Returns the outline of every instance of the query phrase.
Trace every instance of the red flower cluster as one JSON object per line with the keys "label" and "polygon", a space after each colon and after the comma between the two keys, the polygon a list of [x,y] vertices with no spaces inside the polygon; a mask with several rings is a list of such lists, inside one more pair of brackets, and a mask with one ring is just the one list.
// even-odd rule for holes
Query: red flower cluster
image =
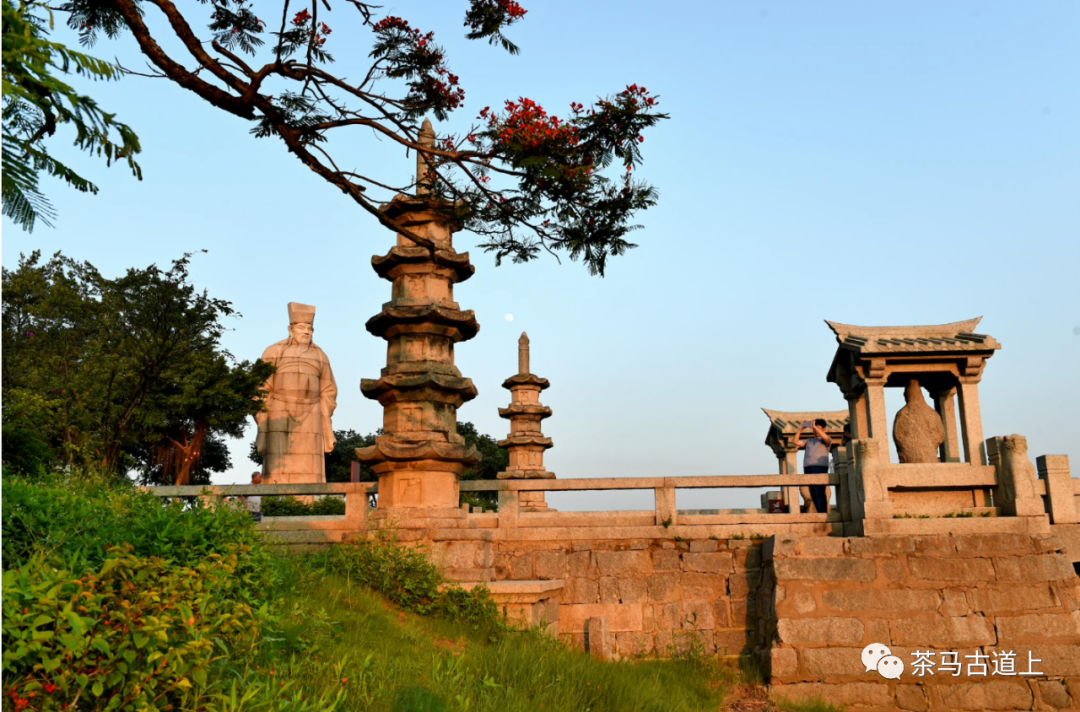
{"label": "red flower cluster", "polygon": [[299,27],[305,25],[310,21],[312,16],[306,7],[295,15],[292,21],[292,25]]}
{"label": "red flower cluster", "polygon": [[454,88],[451,84],[456,84],[456,76],[455,81],[449,84],[431,76],[423,76],[417,80],[409,83],[410,88],[413,95],[410,99],[414,103],[419,102],[441,106],[448,110],[453,110],[461,106],[464,101],[465,93],[461,87]]}
{"label": "red flower cluster", "polygon": [[471,9],[467,12],[464,25],[474,30],[497,28],[510,25],[523,18],[527,12],[516,0],[471,0]]}
{"label": "red flower cluster", "polygon": [[501,118],[486,106],[480,113],[481,118],[487,118],[489,129],[496,132],[495,146],[505,148],[516,146],[528,151],[532,151],[552,142],[574,147],[578,142],[578,133],[576,128],[554,116],[549,116],[542,106],[527,98],[520,98],[517,103],[508,100],[505,102],[506,116]]}
{"label": "red flower cluster", "polygon": [[[373,32],[383,32],[395,29],[405,31],[410,31],[409,23],[400,17],[389,16],[376,23],[373,27]],[[414,31],[419,33],[419,30]]]}
{"label": "red flower cluster", "polygon": [[519,3],[514,0],[497,0],[499,7],[506,12],[509,17],[514,20],[519,19],[524,16],[527,12]]}
{"label": "red flower cluster", "polygon": [[618,95],[633,106],[637,106],[640,102],[643,106],[652,107],[658,103],[654,97],[651,97],[645,87],[634,84],[626,87],[627,88]]}
{"label": "red flower cluster", "polygon": [[16,688],[13,687],[8,691],[7,695],[11,700],[15,710],[25,710],[30,704],[30,697],[33,697],[35,693],[29,692],[25,698],[19,695]]}

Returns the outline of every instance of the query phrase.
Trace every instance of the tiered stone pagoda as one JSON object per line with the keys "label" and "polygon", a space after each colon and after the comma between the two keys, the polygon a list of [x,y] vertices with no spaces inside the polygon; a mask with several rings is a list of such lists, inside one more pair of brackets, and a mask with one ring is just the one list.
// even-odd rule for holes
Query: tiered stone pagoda
{"label": "tiered stone pagoda", "polygon": [[[457,408],[478,395],[471,379],[464,378],[454,364],[454,345],[474,337],[479,329],[473,310],[461,310],[454,300],[453,287],[475,273],[468,254],[455,252],[451,234],[461,228],[447,202],[431,198],[429,168],[423,154],[417,153],[417,196],[397,196],[381,210],[435,247],[422,246],[399,232],[396,245],[385,255],[372,257],[372,266],[379,276],[392,282],[392,299],[366,323],[367,331],[388,341],[387,364],[378,379],[361,380],[362,395],[377,400],[384,408],[383,432],[372,446],[355,450],[358,459],[379,475],[379,510],[421,509],[440,517],[459,506],[458,478],[465,469],[479,461],[478,453],[456,432]],[[421,144],[434,146],[434,130],[426,119],[420,133]]]}
{"label": "tiered stone pagoda", "polygon": [[[529,338],[526,333],[522,333],[519,342],[518,373],[501,384],[511,392],[511,404],[506,408],[499,408],[499,415],[510,420],[511,431],[507,438],[497,442],[498,446],[509,450],[509,464],[507,470],[496,475],[500,479],[553,479],[556,475],[544,469],[543,460],[544,451],[553,446],[552,440],[544,436],[541,429],[541,421],[552,415],[552,410],[539,402],[539,393],[550,386],[549,380],[531,374]],[[550,511],[546,503],[543,492],[523,492],[519,495],[521,510],[527,512]]]}

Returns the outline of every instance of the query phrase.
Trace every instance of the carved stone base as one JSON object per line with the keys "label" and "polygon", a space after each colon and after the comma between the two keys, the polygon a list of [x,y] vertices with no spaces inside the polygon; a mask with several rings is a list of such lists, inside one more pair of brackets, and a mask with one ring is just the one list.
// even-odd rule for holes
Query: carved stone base
{"label": "carved stone base", "polygon": [[459,508],[459,492],[458,479],[465,466],[452,463],[421,460],[402,463],[381,463],[373,468],[379,475],[379,490],[378,509],[400,509]]}

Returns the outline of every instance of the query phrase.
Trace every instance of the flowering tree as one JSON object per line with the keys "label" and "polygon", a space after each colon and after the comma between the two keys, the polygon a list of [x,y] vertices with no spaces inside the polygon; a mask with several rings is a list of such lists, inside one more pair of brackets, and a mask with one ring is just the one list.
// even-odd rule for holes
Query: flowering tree
{"label": "flowering tree", "polygon": [[[656,204],[653,187],[633,177],[640,162],[643,131],[667,116],[656,110],[656,97],[635,84],[588,107],[575,102],[563,119],[528,99],[507,100],[501,109],[484,108],[468,128],[439,134],[434,142],[422,140],[420,120],[429,114],[444,123],[464,104],[465,91],[431,32],[422,31],[400,17],[376,17],[377,6],[358,0],[340,0],[357,11],[354,30],[371,33],[370,65],[358,73],[332,73],[332,29],[319,15],[320,7],[329,10],[331,0],[285,1],[272,26],[256,15],[251,0],[206,0],[182,8],[171,0],[68,0],[69,22],[89,45],[103,32],[112,38],[128,30],[158,73],[222,110],[252,121],[256,137],[278,137],[299,160],[390,228],[431,249],[434,244],[380,211],[379,204],[396,193],[429,196],[451,206],[457,220],[486,241],[480,247],[518,263],[536,258],[542,249],[582,260],[591,273],[603,275],[608,257],[634,246],[626,240],[634,213]],[[411,185],[393,185],[368,171],[345,170],[355,162],[343,158],[329,140],[331,130],[362,126],[423,155],[426,171]],[[528,13],[516,0],[470,0],[464,16],[468,39],[483,39],[515,55],[519,49],[502,33]],[[167,19],[169,37],[154,36],[144,17],[151,6]],[[186,53],[182,58],[164,50],[178,41]],[[193,28],[196,13],[205,24],[204,37]]]}

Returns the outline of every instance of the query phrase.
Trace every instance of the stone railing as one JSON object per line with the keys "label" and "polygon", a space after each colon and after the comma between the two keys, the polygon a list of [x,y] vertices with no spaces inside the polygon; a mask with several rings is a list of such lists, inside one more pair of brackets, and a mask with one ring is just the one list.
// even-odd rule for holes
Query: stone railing
{"label": "stone railing", "polygon": [[[676,507],[677,490],[770,488],[795,492],[800,486],[823,485],[840,487],[838,475],[824,474],[804,475],[764,475],[551,479],[482,480],[460,482],[460,492],[497,492],[499,512],[488,512],[462,504],[461,510],[480,527],[665,527],[693,525],[813,524],[838,523],[844,518],[840,510],[827,513],[769,513],[764,509],[729,509],[699,510]],[[379,491],[376,483],[329,483],[324,484],[178,486],[149,487],[145,490],[159,497],[199,497],[208,504],[213,500],[246,495],[277,496],[341,495],[345,497],[346,511],[344,516],[267,517],[276,531],[363,528],[370,511],[367,497]],[[532,492],[618,491],[653,490],[653,510],[589,511],[562,512],[548,511],[537,513],[522,511],[522,494]],[[416,514],[423,517],[425,510],[419,509]]]}
{"label": "stone railing", "polygon": [[1046,533],[1050,524],[1074,524],[1080,521],[1080,481],[1071,478],[1067,456],[1039,456],[1037,469],[1028,458],[1026,437],[1014,435],[987,439],[985,443],[989,464],[953,463],[899,464],[889,462],[885,443],[872,439],[854,441],[848,449],[841,448],[837,467],[841,481],[845,483],[849,498],[844,518],[847,535],[962,532],[984,530]]}
{"label": "stone railing", "polygon": [[[461,482],[461,492],[498,492],[498,522],[500,527],[536,527],[571,526],[576,527],[710,525],[805,523],[818,523],[842,520],[839,511],[828,514],[769,513],[764,509],[725,509],[709,510],[679,509],[676,504],[676,491],[681,490],[710,489],[773,489],[795,491],[801,486],[819,485],[838,486],[840,482],[838,475],[822,474],[804,475],[754,475],[557,479],[529,479]],[[617,491],[653,490],[654,510],[566,512],[522,512],[522,494],[537,492]]]}
{"label": "stone railing", "polygon": [[[953,463],[907,464],[889,463],[884,443],[871,439],[854,442],[850,448],[840,450],[835,474],[820,474],[493,480],[460,482],[461,493],[496,492],[499,504],[497,513],[463,505],[460,512],[477,528],[524,529],[548,528],[661,527],[760,525],[756,531],[774,533],[768,526],[826,525],[821,533],[860,535],[981,531],[1047,532],[1049,525],[1080,523],[1080,479],[1071,479],[1067,456],[1040,456],[1035,467],[1027,458],[1025,440],[1020,436],[988,439],[986,446],[991,464]],[[376,483],[340,483],[336,484],[192,486],[146,488],[161,497],[196,496],[217,498],[244,495],[341,495],[346,499],[345,516],[276,517],[267,524],[280,532],[295,530],[355,530],[366,528],[371,512],[368,497],[379,492]],[[695,509],[676,506],[678,490],[723,489],[769,489],[783,491],[785,501],[798,502],[798,487],[825,485],[835,489],[834,508],[828,513],[771,513],[764,509]],[[555,492],[651,491],[653,495],[652,510],[564,511],[531,508],[532,494]],[[429,514],[414,509],[415,516],[444,517],[447,510]]]}

